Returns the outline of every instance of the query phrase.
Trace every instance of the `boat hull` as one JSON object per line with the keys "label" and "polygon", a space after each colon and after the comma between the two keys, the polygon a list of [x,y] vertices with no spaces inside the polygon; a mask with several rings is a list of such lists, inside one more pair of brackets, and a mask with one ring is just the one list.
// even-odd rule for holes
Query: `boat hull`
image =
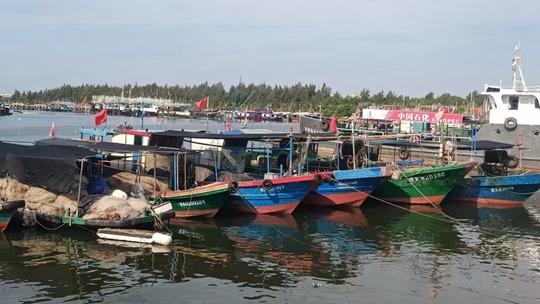
{"label": "boat hull", "polygon": [[273,185],[268,191],[262,188],[262,181],[257,181],[239,182],[237,193],[232,194],[228,203],[224,206],[228,212],[236,212],[262,214],[273,213],[291,214],[296,208],[300,202],[315,185],[315,173],[303,176],[286,177],[271,180]]}
{"label": "boat hull", "polygon": [[327,206],[350,206],[359,207],[376,187],[389,178],[384,167],[369,168],[352,170],[336,171],[332,173],[333,177],[310,192],[302,202],[304,205]]}
{"label": "boat hull", "polygon": [[376,188],[372,195],[385,201],[392,202],[415,204],[440,204],[445,197],[465,176],[477,164],[473,162],[468,163],[418,169],[403,170],[404,176],[397,180],[389,179]]}
{"label": "boat hull", "polygon": [[[186,190],[160,193],[156,198],[157,202],[171,203],[172,207],[175,212],[176,217],[180,218],[197,217],[213,217],[225,203],[229,199],[230,193],[230,182],[218,182]],[[155,198],[151,197],[152,201]]]}
{"label": "boat hull", "polygon": [[454,202],[465,202],[474,203],[482,205],[520,205],[537,191],[540,187],[540,174],[528,174],[524,175],[483,177],[474,177],[465,179],[457,185],[448,195],[446,200]]}
{"label": "boat hull", "polygon": [[333,132],[329,129],[330,119],[323,117],[319,117],[304,115],[300,115],[298,119],[299,127],[302,132],[311,133],[330,133]]}
{"label": "boat hull", "polygon": [[[98,219],[90,220],[86,220],[82,218],[74,217],[62,217],[37,213],[36,218],[40,225],[47,228],[72,227],[82,227],[88,229],[95,230],[101,228],[120,228],[143,229],[152,229],[155,224],[155,218],[150,215],[137,218],[118,220],[102,220]],[[166,221],[175,217],[175,213],[171,210],[160,214],[161,221]]]}
{"label": "boat hull", "polygon": [[[477,136],[477,140],[487,140],[518,145],[520,141],[520,134],[521,136],[521,142],[525,144],[526,147],[536,147],[540,146],[540,136],[535,135],[539,129],[539,125],[519,124],[512,131],[504,127],[504,124],[487,123],[480,126]],[[536,169],[540,168],[540,149],[521,149],[521,165],[525,168],[532,168]],[[481,156],[483,153],[479,153]]]}
{"label": "boat hull", "polygon": [[4,232],[8,227],[12,219],[18,208],[21,208],[25,206],[25,201],[23,200],[16,200],[18,201],[5,202],[0,204],[0,232]]}

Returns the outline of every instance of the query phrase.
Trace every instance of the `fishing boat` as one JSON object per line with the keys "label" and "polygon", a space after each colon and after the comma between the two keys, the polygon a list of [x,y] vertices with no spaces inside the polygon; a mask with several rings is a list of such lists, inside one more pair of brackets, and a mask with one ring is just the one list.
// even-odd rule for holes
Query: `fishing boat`
{"label": "fishing boat", "polygon": [[207,217],[213,217],[229,198],[230,194],[231,182],[216,182],[207,185],[203,185],[192,189],[173,191],[168,191],[159,193],[155,196],[150,197],[150,200],[154,200],[158,202],[170,203],[175,213],[177,218],[198,217],[196,216]]}
{"label": "fishing boat", "polygon": [[16,201],[4,202],[0,203],[0,232],[4,232],[7,228],[14,214],[17,210],[18,208],[22,208],[26,205],[24,200],[14,200]]}
{"label": "fishing boat", "polygon": [[[540,173],[531,173],[520,170],[521,164],[520,158],[514,156],[508,153],[506,149],[513,147],[513,144],[489,142],[488,149],[483,149],[485,141],[481,141],[477,148],[485,150],[483,157],[484,161],[478,166],[476,175],[466,178],[456,185],[454,189],[448,194],[446,200],[456,202],[464,202],[475,203],[481,205],[498,206],[521,205],[540,188]],[[513,169],[519,169],[515,171],[510,171]]]}
{"label": "fishing boat", "polygon": [[455,164],[420,168],[402,169],[403,177],[396,179],[389,179],[376,188],[371,195],[385,201],[414,204],[439,204],[452,189],[476,166],[476,162],[470,161],[463,164]]}
{"label": "fishing boat", "polygon": [[321,115],[310,115],[304,114],[306,115],[298,115],[298,121],[299,127],[301,132],[312,133],[332,133],[332,130],[330,128],[330,118],[324,117]]}
{"label": "fishing boat", "polygon": [[81,217],[66,215],[68,216],[57,216],[38,213],[36,215],[36,219],[40,226],[50,229],[54,229],[66,226],[67,228],[72,227],[76,227],[94,230],[104,228],[153,229],[155,226],[165,222],[175,217],[175,214],[173,210],[170,210],[160,213],[155,216],[150,214],[135,218],[119,219],[85,219]]}
{"label": "fishing boat", "polygon": [[224,205],[225,213],[238,212],[262,214],[271,213],[281,213],[288,214],[292,213],[304,198],[317,184],[322,182],[323,177],[318,174],[308,174],[304,175],[252,181],[244,181],[238,182],[237,192],[232,194],[230,200]]}
{"label": "fishing boat", "polygon": [[488,140],[497,142],[510,143],[516,145],[521,145],[525,143],[525,149],[523,149],[521,159],[523,166],[536,169],[540,168],[540,128],[540,123],[538,119],[540,112],[540,86],[527,86],[525,80],[521,66],[522,58],[519,53],[519,44],[514,49],[514,55],[511,68],[513,75],[513,82],[511,86],[493,85],[485,85],[482,94],[485,98],[484,107],[490,109],[487,118],[487,122],[481,125],[476,136],[478,140]]}
{"label": "fishing boat", "polygon": [[359,207],[374,189],[389,178],[391,174],[389,170],[385,167],[372,167],[353,170],[334,171],[329,174],[330,176],[327,181],[310,192],[302,202],[307,205],[330,206],[348,206]]}

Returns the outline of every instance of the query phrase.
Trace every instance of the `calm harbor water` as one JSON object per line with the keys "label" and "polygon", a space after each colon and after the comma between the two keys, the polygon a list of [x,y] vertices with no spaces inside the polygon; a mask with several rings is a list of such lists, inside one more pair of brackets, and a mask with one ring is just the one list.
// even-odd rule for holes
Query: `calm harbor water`
{"label": "calm harbor water", "polygon": [[[66,230],[49,231],[37,228],[0,234],[0,285],[1,303],[56,303],[61,302],[84,303],[163,303],[167,302],[190,303],[540,303],[540,224],[527,208],[488,209],[462,204],[442,204],[442,211],[458,221],[449,220],[436,209],[423,206],[400,209],[373,201],[359,209],[321,210],[303,209],[291,216],[221,217],[205,221],[176,221],[169,226],[174,234],[174,244],[168,247],[106,242],[97,239],[93,232],[85,230],[70,231]],[[17,114],[11,117],[0,117],[2,132],[0,140],[31,141],[47,137],[53,119],[59,137],[73,137],[81,125],[92,126],[92,116],[60,114]],[[194,129],[204,126],[203,122],[177,120],[161,127]],[[148,128],[159,128],[159,120],[147,119]],[[113,117],[109,123],[123,123],[125,117]],[[222,128],[224,123],[210,123],[212,129]],[[288,125],[268,124],[272,128],[288,128]],[[133,119],[126,122],[135,126],[139,119]]]}

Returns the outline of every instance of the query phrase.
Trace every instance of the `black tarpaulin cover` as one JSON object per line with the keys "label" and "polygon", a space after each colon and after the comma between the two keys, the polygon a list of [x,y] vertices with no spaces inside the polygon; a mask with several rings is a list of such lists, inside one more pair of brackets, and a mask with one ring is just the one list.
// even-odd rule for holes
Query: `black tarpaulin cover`
{"label": "black tarpaulin cover", "polygon": [[76,165],[76,160],[96,155],[95,153],[83,148],[64,146],[30,146],[16,145],[0,143],[0,167],[4,175],[8,174],[25,184],[39,186],[58,191],[62,193],[69,191],[70,186],[77,168]]}

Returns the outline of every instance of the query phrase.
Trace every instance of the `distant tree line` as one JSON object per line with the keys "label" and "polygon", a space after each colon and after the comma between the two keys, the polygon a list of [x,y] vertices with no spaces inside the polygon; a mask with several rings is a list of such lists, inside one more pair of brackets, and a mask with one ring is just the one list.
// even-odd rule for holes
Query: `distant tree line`
{"label": "distant tree line", "polygon": [[287,111],[318,112],[322,110],[325,115],[348,116],[356,111],[357,107],[363,108],[389,105],[393,105],[411,108],[417,108],[434,104],[446,106],[454,106],[458,112],[468,111],[471,95],[477,107],[482,104],[482,97],[475,91],[465,97],[461,97],[445,93],[437,97],[431,92],[424,97],[414,98],[397,94],[392,91],[373,93],[367,88],[352,96],[343,96],[338,93],[332,93],[332,89],[325,84],[319,87],[313,84],[304,84],[300,83],[288,86],[261,84],[246,84],[242,83],[238,86],[234,85],[227,89],[221,82],[213,84],[206,83],[200,85],[188,86],[175,86],[151,84],[118,86],[86,84],[78,86],[64,85],[57,88],[34,91],[23,91],[15,90],[10,101],[31,104],[44,104],[55,101],[62,101],[80,103],[85,97],[90,104],[93,95],[105,95],[131,97],[144,97],[168,99],[181,103],[192,103],[209,95],[211,108],[232,109],[233,103],[236,98],[236,109],[270,108],[275,111]]}

